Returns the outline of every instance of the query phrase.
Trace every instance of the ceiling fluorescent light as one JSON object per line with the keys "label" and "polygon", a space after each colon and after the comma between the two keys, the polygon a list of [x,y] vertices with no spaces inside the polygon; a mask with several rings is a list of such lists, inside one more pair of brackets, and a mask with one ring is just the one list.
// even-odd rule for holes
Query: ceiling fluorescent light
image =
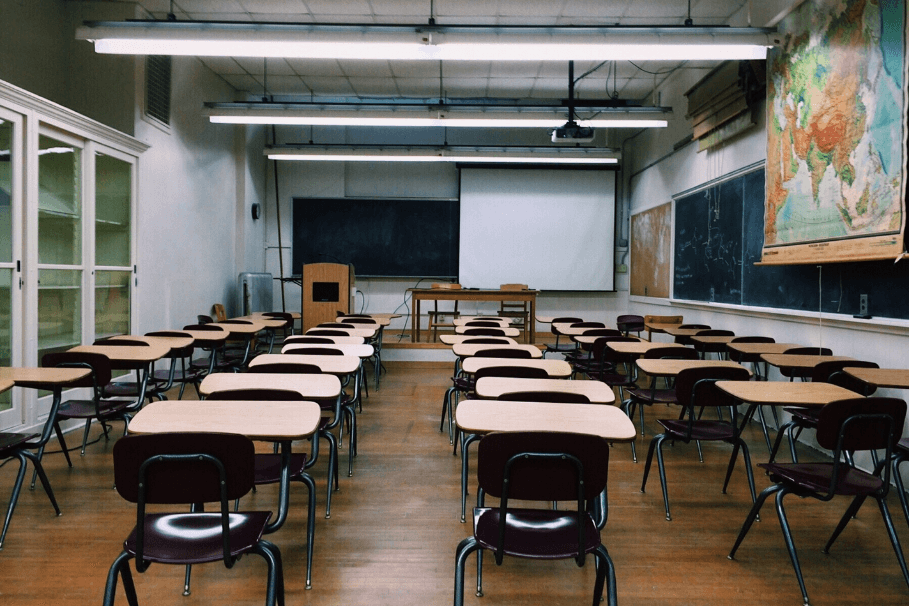
{"label": "ceiling fluorescent light", "polygon": [[[312,109],[296,109],[280,104],[270,107],[209,103],[204,111],[212,123],[332,126],[425,127],[510,128],[557,128],[565,123],[565,112],[519,111],[448,111],[429,108],[389,110],[368,110],[358,111],[350,109],[331,111]],[[648,112],[610,111],[606,112],[596,112],[597,116],[590,119],[576,117],[576,121],[581,127],[602,128],[652,128],[666,127],[668,123],[664,117],[665,111],[655,110]]]}
{"label": "ceiling fluorescent light", "polygon": [[308,161],[439,162],[515,164],[616,165],[620,159],[616,151],[600,148],[480,148],[436,147],[392,147],[388,148],[341,146],[307,146],[291,148],[271,148],[264,150],[268,159],[290,161]]}
{"label": "ceiling fluorescent light", "polygon": [[87,22],[77,29],[76,39],[93,41],[97,53],[251,57],[275,57],[321,59],[434,60],[489,61],[492,56],[499,61],[635,60],[735,60],[764,59],[768,48],[780,42],[774,30],[766,28],[684,27],[609,27],[437,26],[368,24],[352,25],[151,21]]}

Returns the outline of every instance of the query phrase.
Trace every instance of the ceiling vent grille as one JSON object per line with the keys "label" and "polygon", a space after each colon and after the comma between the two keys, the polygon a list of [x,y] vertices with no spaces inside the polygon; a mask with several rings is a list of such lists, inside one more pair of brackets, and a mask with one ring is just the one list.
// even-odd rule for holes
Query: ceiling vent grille
{"label": "ceiling vent grille", "polygon": [[145,112],[147,116],[166,125],[170,125],[171,70],[171,56],[156,56],[148,55],[146,61],[146,95]]}

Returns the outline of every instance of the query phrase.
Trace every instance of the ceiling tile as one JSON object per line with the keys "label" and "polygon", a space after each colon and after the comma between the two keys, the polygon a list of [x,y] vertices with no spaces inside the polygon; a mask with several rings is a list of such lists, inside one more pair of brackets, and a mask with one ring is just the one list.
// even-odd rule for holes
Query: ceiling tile
{"label": "ceiling tile", "polygon": [[323,15],[345,15],[350,16],[355,15],[363,17],[371,15],[372,11],[368,3],[363,0],[304,0],[309,9],[316,17],[317,21],[321,21]]}
{"label": "ceiling tile", "polygon": [[268,58],[266,63],[266,59],[262,58],[239,57],[234,59],[248,74],[259,75],[266,73],[270,76],[273,75],[297,75],[284,58]]}
{"label": "ceiling tile", "polygon": [[482,97],[487,94],[488,79],[484,78],[451,78],[444,81],[444,90],[446,96],[456,98],[465,98]]}
{"label": "ceiling tile", "polygon": [[379,61],[361,60],[339,60],[338,62],[343,73],[348,76],[377,77],[386,77],[390,78],[392,74],[388,61],[383,60]]}
{"label": "ceiling tile", "polygon": [[538,76],[542,62],[530,62],[520,61],[518,62],[492,62],[490,65],[490,77],[515,77],[532,78]]}
{"label": "ceiling tile", "polygon": [[438,62],[421,61],[395,61],[389,63],[392,74],[396,77],[417,78],[438,78],[440,71],[440,67]]}
{"label": "ceiling tile", "polygon": [[232,74],[221,75],[232,87],[238,91],[244,91],[253,94],[261,94],[263,89],[262,84],[252,77],[248,75]]}
{"label": "ceiling tile", "polygon": [[618,20],[624,13],[627,7],[631,4],[631,0],[615,0],[607,2],[600,0],[566,0],[561,14],[566,17],[596,19],[600,19],[609,18]]}
{"label": "ceiling tile", "polygon": [[562,3],[549,0],[499,0],[497,8],[497,14],[501,16],[512,16],[532,18],[539,17],[546,17],[551,19],[559,15],[562,9]]}
{"label": "ceiling tile", "polygon": [[269,74],[267,78],[267,93],[273,95],[304,95],[309,93],[309,89],[304,84],[301,78],[297,76],[273,76]]}
{"label": "ceiling tile", "polygon": [[238,0],[219,0],[215,1],[209,0],[179,0],[176,4],[184,11],[188,13],[236,13],[245,12],[245,9]]}
{"label": "ceiling tile", "polygon": [[248,13],[259,13],[272,15],[279,14],[293,15],[296,14],[300,15],[308,13],[307,7],[302,0],[236,0]]}
{"label": "ceiling tile", "polygon": [[296,74],[307,77],[317,76],[322,77],[343,77],[343,73],[337,60],[331,59],[292,59],[286,59],[287,63]]}
{"label": "ceiling tile", "polygon": [[408,78],[394,78],[399,92],[402,96],[407,97],[431,98],[439,96],[439,82],[438,78]]}
{"label": "ceiling tile", "polygon": [[483,77],[489,75],[491,68],[491,62],[459,61],[451,61],[449,62],[444,62],[442,68],[442,72],[445,78],[456,77]]}
{"label": "ceiling tile", "polygon": [[348,80],[354,92],[358,96],[384,96],[386,97],[398,95],[398,90],[393,78],[350,77]]}
{"label": "ceiling tile", "polygon": [[528,96],[536,78],[490,78],[489,87],[491,96],[509,98],[522,98]]}
{"label": "ceiling tile", "polygon": [[423,16],[420,21],[406,21],[402,20],[398,23],[415,23],[424,21],[429,18],[430,4],[427,0],[370,0],[369,2],[376,16],[417,15]]}
{"label": "ceiling tile", "polygon": [[213,71],[218,74],[246,74],[247,72],[234,58],[226,57],[200,57],[200,60]]}
{"label": "ceiling tile", "polygon": [[[496,2],[485,0],[436,0],[435,5],[435,12],[436,16],[445,16],[470,17],[469,23],[475,23],[474,18],[493,17],[497,16]],[[467,24],[468,21],[461,21]]]}
{"label": "ceiling tile", "polygon": [[346,78],[307,77],[303,76],[303,83],[310,88],[314,94],[326,96],[349,96],[355,93]]}

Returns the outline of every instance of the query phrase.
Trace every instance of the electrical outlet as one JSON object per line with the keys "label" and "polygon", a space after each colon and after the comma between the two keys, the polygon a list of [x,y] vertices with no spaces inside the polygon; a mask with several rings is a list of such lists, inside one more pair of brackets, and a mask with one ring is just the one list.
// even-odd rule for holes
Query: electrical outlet
{"label": "electrical outlet", "polygon": [[869,316],[869,303],[867,294],[860,294],[860,303],[859,316]]}
{"label": "electrical outlet", "polygon": [[621,264],[616,267],[616,272],[620,274],[623,274],[628,272],[628,266],[624,264]]}

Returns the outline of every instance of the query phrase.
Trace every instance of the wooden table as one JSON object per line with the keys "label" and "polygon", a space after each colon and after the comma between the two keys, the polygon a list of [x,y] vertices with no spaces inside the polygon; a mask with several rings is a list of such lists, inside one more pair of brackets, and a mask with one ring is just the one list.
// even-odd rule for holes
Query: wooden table
{"label": "wooden table", "polygon": [[684,370],[695,368],[745,368],[736,362],[721,360],[689,360],[667,359],[637,359],[636,364],[640,370],[652,377],[674,377]]}
{"label": "wooden table", "polygon": [[118,340],[141,341],[150,345],[159,344],[169,347],[171,350],[184,348],[194,344],[195,338],[191,335],[187,334],[184,336],[175,337],[165,336],[150,336],[128,335],[116,335],[108,338],[106,341],[114,343]]}
{"label": "wooden table", "polygon": [[72,348],[68,351],[83,353],[96,353],[105,355],[110,361],[112,370],[135,370],[137,374],[137,395],[136,404],[140,405],[144,401],[153,363],[170,354],[171,347],[159,342],[144,346],[90,345],[83,345]]}
{"label": "wooden table", "polygon": [[[407,289],[411,294],[413,306],[413,311],[411,325],[411,337],[413,342],[420,342],[420,336],[421,302],[427,300],[482,301],[489,301],[494,302],[517,301],[529,303],[529,317],[535,318],[536,308],[536,298],[540,291],[533,290],[482,290],[460,289]],[[527,327],[530,344],[534,342],[535,332],[532,327]]]}
{"label": "wooden table", "polygon": [[[161,401],[148,404],[130,422],[130,432],[137,434],[180,432],[211,432],[241,434],[253,440],[280,442],[282,459],[278,515],[266,528],[266,533],[272,533],[281,528],[287,518],[289,506],[289,466],[292,441],[305,439],[312,436],[319,427],[321,410],[318,404],[308,401],[209,401],[202,402],[180,401]],[[310,507],[307,523],[307,555],[306,588],[311,588],[311,573],[314,535],[314,507]],[[310,492],[316,489],[311,480],[307,482]],[[313,439],[313,452],[316,453],[318,440]],[[313,491],[310,496],[314,505],[315,500]]]}
{"label": "wooden table", "polygon": [[367,359],[372,357],[374,352],[374,346],[367,344],[350,344],[340,343],[332,344],[310,343],[291,343],[282,347],[282,354],[292,354],[307,355],[304,351],[314,349],[327,348],[334,349],[342,352],[342,355],[349,356],[354,356],[361,359]]}
{"label": "wooden table", "polygon": [[203,396],[207,396],[215,392],[242,389],[255,389],[262,388],[295,391],[307,399],[322,400],[337,398],[341,392],[341,383],[337,377],[329,374],[313,375],[279,374],[265,373],[216,373],[205,377],[200,386],[200,392]]}
{"label": "wooden table", "polygon": [[827,356],[813,355],[791,354],[762,354],[761,359],[771,365],[781,369],[790,369],[794,371],[805,372],[810,372],[814,367],[823,362],[842,361],[852,361],[854,358],[843,356]]}
{"label": "wooden table", "polygon": [[508,393],[525,392],[558,392],[585,395],[589,400],[591,404],[611,404],[615,402],[615,397],[612,388],[600,381],[550,379],[530,379],[503,377],[482,377],[476,381],[475,393],[479,399],[496,399]]}
{"label": "wooden table", "polygon": [[[372,319],[382,326],[385,327],[390,325],[393,319],[402,317],[401,314],[385,313],[372,313],[367,316]],[[364,316],[338,316],[335,321],[342,322],[348,318],[355,318],[360,319]]]}
{"label": "wooden table", "polygon": [[[586,404],[519,402],[491,400],[465,400],[458,405],[455,415],[457,426],[474,440],[485,434],[496,431],[508,432],[527,431],[580,433],[599,436],[612,442],[634,442],[636,431],[628,416],[617,407]],[[462,488],[461,523],[466,522],[466,503],[468,468],[467,448],[469,441],[465,440],[462,450]],[[605,510],[605,494],[601,499]]]}
{"label": "wooden table", "polygon": [[485,344],[461,343],[456,344],[452,347],[453,353],[460,358],[465,358],[477,355],[478,352],[489,349],[518,349],[527,351],[531,354],[531,358],[542,358],[542,352],[537,346],[524,344],[511,345],[499,344]]}
{"label": "wooden table", "polygon": [[573,326],[574,323],[553,323],[551,328],[559,334],[564,336],[577,337],[582,336],[586,331],[593,330],[600,330],[609,327],[592,327],[588,326],[582,327],[577,327]]}
{"label": "wooden table", "polygon": [[[617,341],[607,343],[607,347],[616,353],[631,357],[639,357],[654,349],[679,347],[684,349],[684,345],[673,343],[665,343],[646,341]],[[589,337],[580,337],[580,339],[585,339]]]}
{"label": "wooden table", "polygon": [[905,369],[893,369],[850,367],[846,367],[842,370],[851,376],[860,380],[878,387],[898,389],[909,389],[909,370]]}
{"label": "wooden table", "polygon": [[737,337],[733,335],[723,336],[701,336],[695,335],[690,338],[692,344],[695,350],[702,354],[711,353],[718,353],[723,354],[727,351],[726,346]]}
{"label": "wooden table", "polygon": [[318,367],[323,373],[342,376],[354,374],[359,368],[362,360],[355,356],[343,355],[339,356],[325,355],[266,354],[262,354],[253,359],[249,365],[249,372],[254,373],[257,367],[266,364],[288,363],[293,364],[310,364]]}
{"label": "wooden table", "polygon": [[465,374],[473,374],[483,368],[505,366],[515,366],[544,369],[550,378],[556,379],[569,378],[572,373],[571,365],[564,360],[542,359],[489,358],[473,356],[465,359],[460,367]]}
{"label": "wooden table", "polygon": [[800,345],[789,343],[769,343],[729,342],[726,349],[731,352],[736,352],[742,356],[741,361],[746,362],[757,362],[762,361],[761,356],[764,354],[781,354],[790,349],[800,347]]}
{"label": "wooden table", "polygon": [[[480,339],[485,337],[473,335],[443,334],[438,336],[442,343],[449,345],[455,345],[471,339]],[[508,344],[515,345],[519,344],[516,340],[510,337],[494,337],[494,338],[506,340]],[[493,347],[496,345],[488,345]]]}
{"label": "wooden table", "polygon": [[506,327],[510,325],[510,320],[502,318],[494,317],[470,316],[462,316],[453,319],[454,326],[463,326],[473,322],[481,322],[494,323],[501,327]]}
{"label": "wooden table", "polygon": [[652,340],[652,333],[667,333],[668,330],[678,328],[682,321],[675,323],[657,322],[645,321],[645,328],[648,332],[648,340]]}

